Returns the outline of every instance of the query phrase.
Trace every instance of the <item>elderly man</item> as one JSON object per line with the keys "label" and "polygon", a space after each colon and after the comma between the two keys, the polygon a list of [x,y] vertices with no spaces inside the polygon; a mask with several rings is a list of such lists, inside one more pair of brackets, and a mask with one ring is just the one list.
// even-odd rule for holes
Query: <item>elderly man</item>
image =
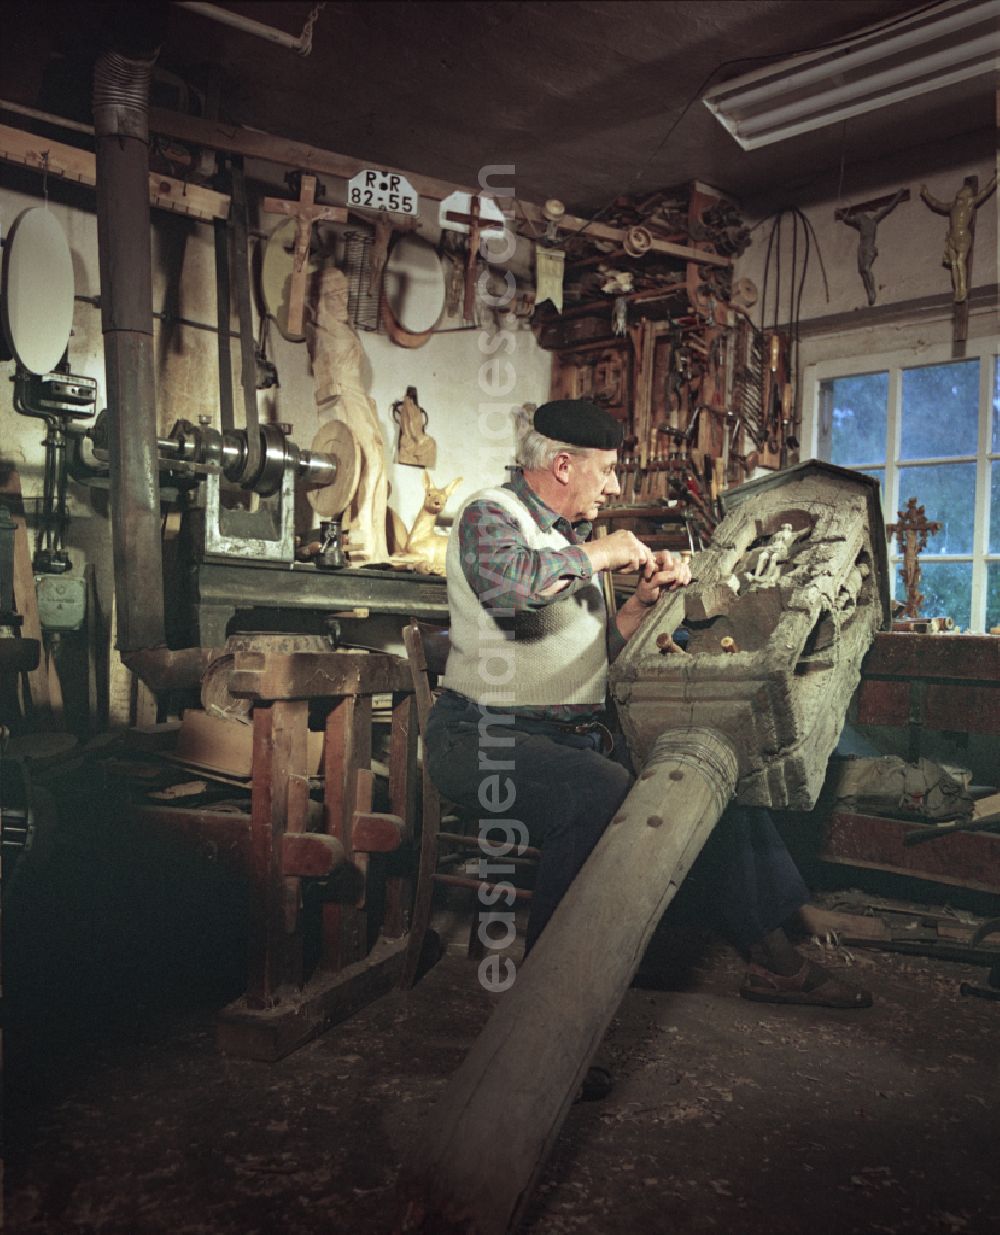
{"label": "elderly man", "polygon": [[[634,776],[623,741],[612,733],[605,707],[608,666],[663,591],[690,583],[689,566],[666,551],[654,552],[627,530],[590,541],[591,524],[601,507],[620,492],[615,470],[622,427],[608,412],[582,399],[543,404],[518,445],[519,469],[508,484],[478,492],[462,506],[448,549],[447,572],[452,641],[440,695],[426,731],[426,761],[431,777],[444,795],[482,819],[481,829],[504,825],[543,849],[530,911],[525,948],[528,952],[628,792]],[[871,1004],[869,993],[851,989],[795,952],[781,926],[809,897],[801,878],[766,811],[731,806],[721,819],[692,875],[710,883],[718,925],[750,962],[741,994],[750,999],[854,1008]],[[636,589],[609,623],[599,576],[606,571],[636,572]],[[503,802],[496,798],[499,769],[513,790]]]}

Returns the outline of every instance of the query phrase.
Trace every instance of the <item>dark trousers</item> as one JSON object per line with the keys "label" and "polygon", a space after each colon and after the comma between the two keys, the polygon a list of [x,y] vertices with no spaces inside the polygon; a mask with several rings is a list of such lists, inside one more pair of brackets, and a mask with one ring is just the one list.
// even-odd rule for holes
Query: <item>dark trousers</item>
{"label": "dark trousers", "polygon": [[[531,841],[543,851],[531,904],[525,949],[529,951],[635,780],[622,741],[610,755],[600,753],[598,735],[575,735],[535,721],[502,722],[502,710],[485,714],[477,704],[445,692],[432,709],[425,735],[425,765],[437,789],[464,813],[479,819],[481,832],[493,821],[513,820],[524,825]],[[705,901],[720,932],[744,953],[806,901],[809,893],[767,810],[730,805],[717,824],[690,876],[709,891]]]}

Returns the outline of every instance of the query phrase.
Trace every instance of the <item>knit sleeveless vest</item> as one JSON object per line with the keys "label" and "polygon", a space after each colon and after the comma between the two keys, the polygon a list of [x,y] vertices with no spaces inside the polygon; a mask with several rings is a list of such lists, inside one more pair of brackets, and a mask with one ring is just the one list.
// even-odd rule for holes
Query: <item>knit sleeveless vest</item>
{"label": "knit sleeveless vest", "polygon": [[607,679],[606,610],[602,589],[593,578],[567,596],[533,609],[516,613],[486,610],[464,576],[457,527],[470,502],[486,500],[501,506],[515,518],[529,549],[565,549],[571,542],[554,528],[545,531],[538,526],[527,507],[511,490],[497,487],[482,490],[466,501],[460,510],[447,548],[447,583],[451,644],[442,685],[475,701],[496,706],[530,707],[563,704],[593,704],[596,711],[604,705]]}

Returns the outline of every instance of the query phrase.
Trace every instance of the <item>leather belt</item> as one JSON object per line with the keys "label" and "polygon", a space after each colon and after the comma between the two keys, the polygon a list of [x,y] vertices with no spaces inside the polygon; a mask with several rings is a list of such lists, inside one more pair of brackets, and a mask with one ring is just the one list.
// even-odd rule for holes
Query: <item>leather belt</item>
{"label": "leather belt", "polygon": [[598,721],[577,723],[557,721],[531,717],[516,717],[515,726],[521,723],[527,728],[538,726],[541,730],[548,729],[579,736],[596,737],[600,740],[597,748],[602,754],[609,755],[614,747],[614,737],[607,726]]}

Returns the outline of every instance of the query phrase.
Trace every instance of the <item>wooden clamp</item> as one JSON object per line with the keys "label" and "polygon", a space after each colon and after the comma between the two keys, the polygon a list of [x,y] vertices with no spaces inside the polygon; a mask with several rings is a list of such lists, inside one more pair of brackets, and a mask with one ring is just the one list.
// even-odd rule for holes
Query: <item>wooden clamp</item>
{"label": "wooden clamp", "polygon": [[282,872],[283,876],[308,877],[324,877],[346,862],[346,855],[342,843],[335,837],[321,833],[285,833],[282,837]]}
{"label": "wooden clamp", "polygon": [[387,813],[359,810],[354,811],[352,818],[352,845],[354,854],[388,853],[396,850],[410,838],[411,828],[400,816]]}

